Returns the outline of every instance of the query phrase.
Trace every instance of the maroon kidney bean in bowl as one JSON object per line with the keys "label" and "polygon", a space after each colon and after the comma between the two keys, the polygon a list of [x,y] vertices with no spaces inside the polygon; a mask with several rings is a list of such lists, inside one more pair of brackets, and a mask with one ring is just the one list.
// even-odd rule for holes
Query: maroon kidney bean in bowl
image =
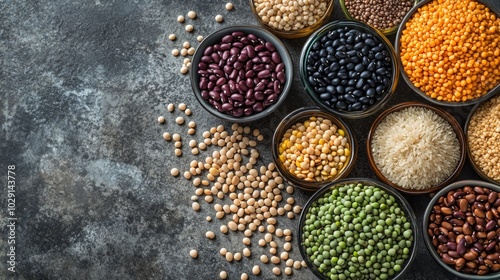
{"label": "maroon kidney bean in bowl", "polygon": [[431,255],[444,269],[459,277],[469,279],[500,279],[500,186],[492,183],[474,180],[465,180],[452,183],[439,191],[432,199],[426,209],[423,219],[424,242]]}
{"label": "maroon kidney bean in bowl", "polygon": [[269,115],[283,103],[291,87],[293,79],[293,63],[285,46],[275,35],[261,27],[253,26],[231,26],[214,32],[205,38],[200,44],[193,57],[191,75],[191,85],[197,99],[206,110],[215,116],[224,120],[241,123],[254,121]]}

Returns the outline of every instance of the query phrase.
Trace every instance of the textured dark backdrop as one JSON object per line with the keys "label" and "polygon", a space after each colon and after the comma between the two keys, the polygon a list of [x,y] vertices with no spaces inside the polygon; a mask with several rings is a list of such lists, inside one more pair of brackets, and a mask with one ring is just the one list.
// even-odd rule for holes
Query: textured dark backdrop
{"label": "textured dark backdrop", "polygon": [[[243,235],[222,236],[208,243],[203,235],[208,229],[218,232],[219,221],[205,222],[204,217],[214,210],[203,202],[201,214],[191,211],[190,197],[194,191],[187,180],[170,177],[169,171],[173,166],[185,170],[193,156],[185,149],[185,158],[173,157],[173,147],[160,137],[164,131],[174,132],[178,128],[165,108],[165,104],[185,102],[195,112],[190,119],[197,120],[198,133],[220,123],[226,124],[205,113],[192,95],[188,77],[178,73],[183,59],[169,54],[184,41],[196,42],[196,35],[206,35],[220,27],[236,24],[256,24],[247,1],[241,0],[234,1],[235,9],[229,12],[224,9],[225,1],[164,0],[126,1],[0,1],[0,202],[0,279],[216,279],[220,270],[228,271],[231,279],[238,279],[242,272],[250,272],[262,251],[254,245],[252,258],[229,264],[217,252],[220,247],[237,248]],[[265,122],[250,124],[254,128],[260,127],[266,138],[258,147],[261,152],[260,165],[271,162],[269,148],[271,135],[282,117],[297,108],[313,104],[305,97],[297,74],[293,88],[284,105]],[[16,166],[16,274],[7,271],[7,165]],[[419,239],[417,257],[404,279],[453,279],[431,259]],[[364,148],[367,132],[374,118],[350,121],[360,146],[357,163],[351,177],[374,177],[368,166]],[[186,15],[189,10],[197,11],[198,19],[191,21],[197,30],[188,35],[176,20],[178,14]],[[402,79],[396,94],[388,106],[407,100],[423,101],[410,91]],[[298,74],[298,58],[305,39],[284,40],[292,56]],[[429,196],[408,197],[420,221]],[[271,275],[271,265],[261,265],[263,271],[259,279],[290,278]],[[293,279],[313,279],[312,273],[306,269],[295,271]],[[450,110],[462,124],[470,108]],[[309,195],[298,190],[295,194],[297,202],[303,206]],[[295,228],[298,220],[279,220],[282,228]],[[460,179],[477,177],[467,164]],[[188,251],[197,247],[201,256],[196,260],[190,259]],[[331,20],[343,18],[337,2]],[[167,115],[167,124],[161,126],[155,121],[159,115]],[[216,14],[224,14],[225,22],[219,25],[213,19]],[[295,238],[291,258],[300,258]],[[174,43],[166,39],[169,33],[176,33],[179,39]],[[500,1],[488,0],[492,4],[500,9]]]}

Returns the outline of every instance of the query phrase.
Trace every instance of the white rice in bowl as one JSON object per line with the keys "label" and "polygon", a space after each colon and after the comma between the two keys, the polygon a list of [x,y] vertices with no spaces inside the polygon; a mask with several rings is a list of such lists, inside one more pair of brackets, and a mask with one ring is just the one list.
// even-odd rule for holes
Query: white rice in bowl
{"label": "white rice in bowl", "polygon": [[432,110],[422,107],[412,106],[389,114],[379,124],[374,132],[372,140],[372,156],[377,167],[386,178],[393,183],[405,189],[421,190],[431,188],[445,181],[453,172],[460,160],[460,145],[456,134],[448,121]]}

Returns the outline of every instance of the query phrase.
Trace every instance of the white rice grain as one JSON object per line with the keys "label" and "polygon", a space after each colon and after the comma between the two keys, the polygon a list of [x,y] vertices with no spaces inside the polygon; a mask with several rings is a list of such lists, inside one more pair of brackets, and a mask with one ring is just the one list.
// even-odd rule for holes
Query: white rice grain
{"label": "white rice grain", "polygon": [[386,178],[395,184],[407,189],[422,190],[436,186],[448,178],[457,166],[460,158],[460,145],[452,126],[447,121],[432,110],[421,107],[409,107],[387,115],[377,127],[372,138],[372,154],[377,167]]}

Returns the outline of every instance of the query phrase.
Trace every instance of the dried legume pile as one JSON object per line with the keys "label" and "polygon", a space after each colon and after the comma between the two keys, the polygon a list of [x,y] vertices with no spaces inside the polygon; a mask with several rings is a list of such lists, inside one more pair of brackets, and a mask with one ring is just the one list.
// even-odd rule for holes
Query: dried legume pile
{"label": "dried legume pile", "polygon": [[500,82],[500,19],[484,5],[472,0],[457,1],[453,0],[435,0],[421,7],[406,24],[400,40],[401,48],[400,56],[404,70],[413,84],[427,95],[434,99],[451,102],[465,101],[477,98],[486,93]]}
{"label": "dried legume pile", "polygon": [[444,262],[454,269],[465,273],[483,275],[493,272],[500,271],[500,229],[499,225],[500,199],[498,192],[479,186],[467,186],[449,191],[446,196],[440,197],[435,205],[429,217],[429,226],[426,232],[432,240],[433,245]]}
{"label": "dried legume pile", "polygon": [[446,120],[430,109],[413,106],[388,114],[375,129],[371,143],[372,147],[371,152],[376,165],[383,175],[391,182],[403,188],[418,190],[430,188],[439,184],[450,176],[460,161],[460,145],[452,126]]}
{"label": "dried legume pile", "polygon": [[269,42],[252,34],[246,34],[242,32],[234,32],[223,37],[220,42],[206,48],[198,65],[198,73],[200,77],[199,86],[202,98],[206,100],[220,112],[237,117],[251,115],[262,111],[275,103],[278,99],[286,80],[285,71],[285,64],[281,61],[281,57],[273,43]]}
{"label": "dried legume pile", "polygon": [[345,5],[350,15],[356,19],[381,30],[388,29],[399,25],[404,17],[412,7],[415,1],[413,0],[345,0]]}
{"label": "dried legume pile", "polygon": [[[293,237],[292,230],[281,226],[282,219],[294,219],[302,210],[301,206],[297,205],[292,195],[294,191],[293,187],[287,186],[272,163],[259,165],[258,143],[265,140],[259,129],[252,129],[248,126],[234,124],[228,130],[222,124],[201,132],[202,140],[195,137],[198,128],[193,117],[186,126],[184,122],[175,122],[181,131],[163,132],[163,138],[168,142],[173,142],[175,155],[181,159],[188,161],[188,153],[181,150],[191,150],[192,159],[187,170],[181,171],[179,166],[171,168],[170,174],[175,177],[180,175],[190,182],[185,186],[180,185],[175,187],[181,189],[194,185],[194,195],[190,198],[193,211],[199,213],[212,208],[213,212],[204,219],[212,224],[213,229],[206,232],[202,238],[206,238],[208,243],[212,240],[225,241],[226,247],[220,248],[219,252],[213,252],[229,263],[245,260],[254,264],[251,273],[255,275],[260,274],[265,267],[270,266],[269,270],[276,275],[292,275],[294,270],[300,269],[305,266],[305,262],[293,258],[299,251],[294,252],[292,247]],[[182,113],[169,118],[175,120],[182,118],[192,118],[190,110],[186,104],[182,103],[177,107]],[[207,257],[193,248],[188,252],[191,258],[196,259]],[[241,235],[241,244],[232,244],[226,235]],[[173,114],[178,113],[173,103],[167,105],[168,111]],[[228,278],[228,272],[220,271],[220,279]],[[250,273],[244,272],[240,275],[240,279],[247,279]],[[200,153],[210,154],[204,158],[199,158]],[[165,119],[160,125],[170,121]]]}
{"label": "dried legume pile", "polygon": [[402,269],[405,260],[409,258],[410,250],[413,243],[413,230],[410,222],[394,197],[378,187],[360,184],[334,186],[310,206],[306,215],[305,224],[303,228],[303,244],[310,261],[315,265],[319,272],[325,275],[330,279],[387,279]]}
{"label": "dried legume pile", "polygon": [[257,13],[264,23],[275,29],[285,31],[293,31],[302,29],[312,25],[318,22],[327,10],[328,5],[332,0],[254,0],[253,3]]}
{"label": "dried legume pile", "polygon": [[376,103],[389,91],[392,75],[392,64],[390,54],[386,46],[376,37],[370,33],[346,27],[331,30],[313,44],[308,55],[306,68],[307,74],[307,81],[311,85],[321,101],[331,108],[346,111],[364,111]]}
{"label": "dried legume pile", "polygon": [[321,117],[311,117],[307,120],[293,125],[287,129],[280,142],[278,151],[280,160],[287,169],[298,178],[305,181],[318,182],[329,180],[336,177],[339,173],[347,164],[349,160],[351,152],[351,148],[344,130],[340,129],[328,119]]}
{"label": "dried legume pile", "polygon": [[470,153],[472,160],[481,171],[487,176],[495,181],[500,182],[500,95],[497,95],[492,98],[481,105],[472,116],[469,124],[467,137]]}

